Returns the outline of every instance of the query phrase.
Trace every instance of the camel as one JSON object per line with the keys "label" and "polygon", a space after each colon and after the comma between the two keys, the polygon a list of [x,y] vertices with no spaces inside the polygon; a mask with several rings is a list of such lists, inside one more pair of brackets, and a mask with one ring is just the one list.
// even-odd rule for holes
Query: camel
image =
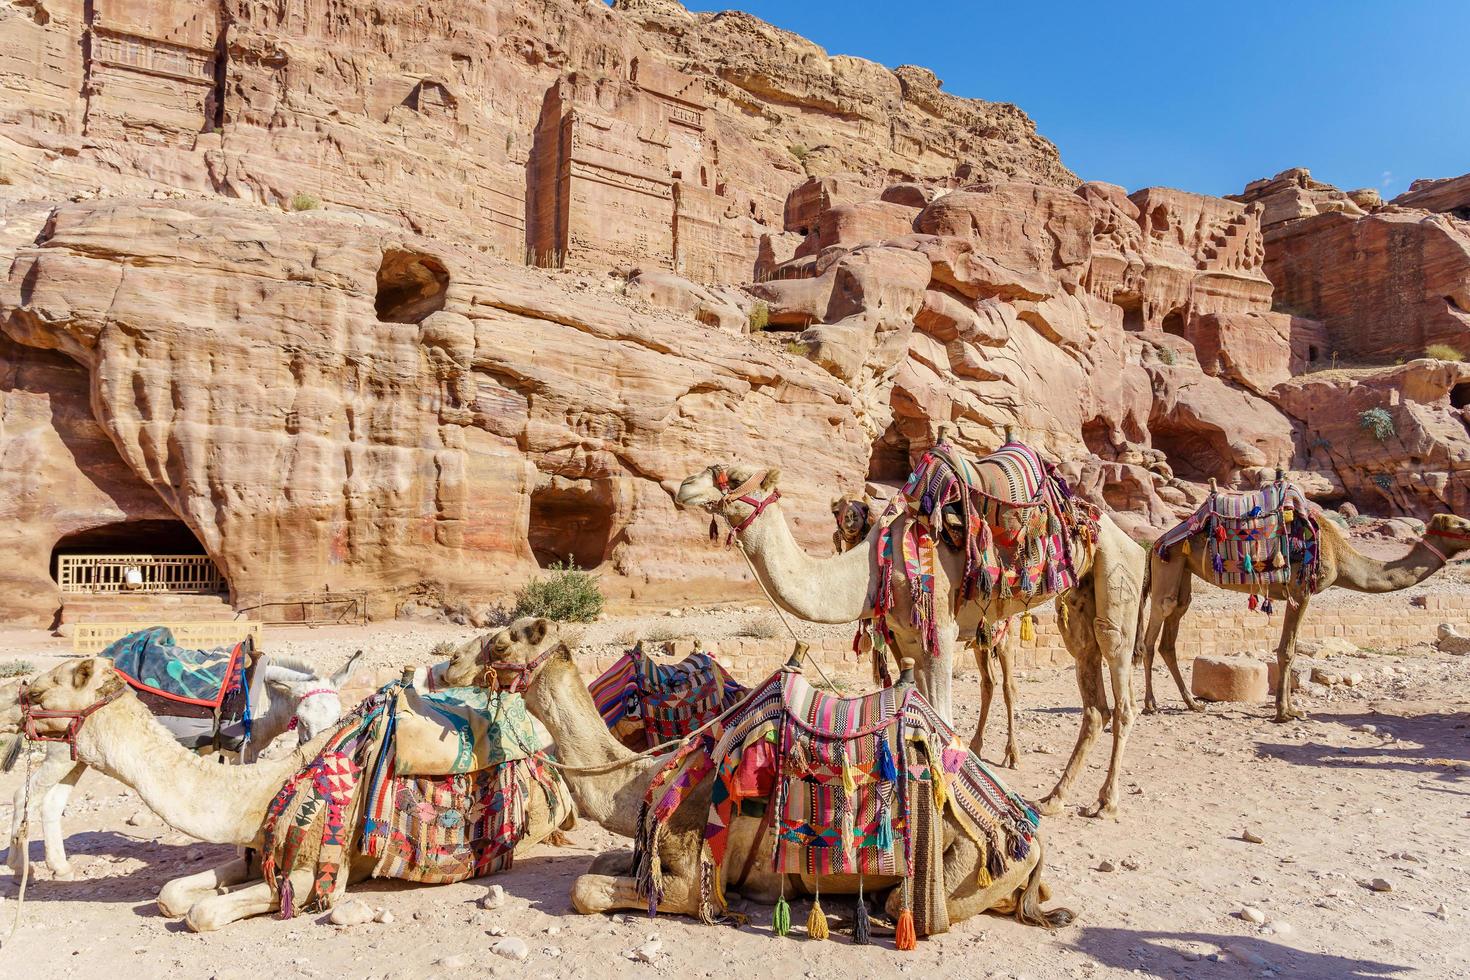
{"label": "camel", "polygon": [[[1109,713],[1103,675],[1104,664],[1111,682],[1113,739],[1109,769],[1096,805],[1083,811],[1090,816],[1117,813],[1123,754],[1134,719],[1131,679],[1133,647],[1146,560],[1140,548],[1105,515],[1099,518],[1097,543],[1072,542],[1078,586],[1057,597],[1062,636],[1074,659],[1083,711],[1078,740],[1056,786],[1037,803],[1040,814],[1053,815],[1060,812]],[[812,559],[796,542],[777,502],[779,470],[758,471],[746,466],[715,464],[683,480],[674,500],[680,508],[702,508],[725,519],[763,588],[778,606],[798,618],[817,623],[849,623],[872,615],[872,597],[877,580],[876,527],[863,546],[828,559]],[[934,579],[940,644],[938,661],[932,661],[911,620],[912,603],[904,576],[894,575],[894,605],[886,617],[901,657],[915,660],[917,686],[943,718],[952,722],[952,679],[955,643],[960,635],[973,636],[982,621],[992,625],[1028,610],[1024,598],[958,604],[955,593],[963,572],[964,555],[950,547],[942,547]],[[908,516],[902,514],[893,525],[898,540]]]}
{"label": "camel", "polygon": [[[526,617],[490,637],[464,645],[443,674],[446,684],[523,685],[527,708],[550,732],[578,813],[620,836],[632,838],[637,835],[641,804],[650,783],[672,754],[637,755],[617,741],[606,727],[557,625],[547,620]],[[1041,883],[1043,845],[1039,835],[1028,855],[983,889],[977,885],[978,850],[950,816],[946,815],[944,867],[952,923],[987,910],[1014,914],[1023,923],[1053,927],[1072,921],[1067,909],[1041,910],[1048,893]],[[708,774],[670,823],[661,847],[665,890],[658,911],[698,917],[700,901],[700,853],[713,779]],[[638,892],[631,868],[631,850],[604,851],[574,883],[571,902],[583,915],[621,909],[648,910],[648,898]],[[758,855],[772,853],[769,832],[756,841],[761,820],[742,816],[733,824],[726,859],[728,868],[751,866],[740,889],[746,897],[771,905],[781,893],[782,876],[769,870],[769,861],[746,861],[751,848],[759,846]],[[858,876],[823,876],[820,883],[822,894],[857,894]],[[864,884],[869,891],[891,888],[887,912],[896,918],[900,898],[897,880],[867,876]],[[792,874],[786,891],[798,885],[805,894],[815,893],[815,877]]]}
{"label": "camel", "polygon": [[[1013,621],[1007,620],[992,632],[999,637],[988,643],[978,639],[967,643],[979,668],[982,688],[980,719],[970,747],[972,753],[981,754],[984,734],[999,673],[1007,718],[1007,745],[1002,764],[1005,768],[1017,768],[1019,761],[1019,750],[1015,735],[1015,688],[1011,669],[1015,637],[1010,631]],[[838,555],[851,550],[864,541],[872,527],[872,501],[865,494],[861,501],[845,494],[832,501],[832,510],[836,524],[833,535],[834,550]]]}
{"label": "camel", "polygon": [[[252,734],[242,761],[252,761],[256,753],[294,725],[299,742],[306,742],[337,723],[343,712],[338,690],[350,680],[362,651],[358,652],[338,672],[323,678],[314,667],[292,658],[274,656],[262,659],[256,669],[266,670],[262,700],[253,706]],[[28,783],[16,788],[8,863],[15,874],[20,874],[24,849],[28,842],[21,839],[25,800],[30,802],[31,817],[41,816],[46,865],[57,880],[71,880],[72,872],[65,851],[61,820],[72,791],[87,766],[73,759],[67,745],[47,742],[45,759],[32,773]]]}
{"label": "camel", "polygon": [[831,507],[836,524],[833,536],[834,552],[841,554],[854,548],[866,538],[872,527],[873,502],[865,495],[860,499],[845,494],[833,500]]}
{"label": "camel", "polygon": [[[1297,582],[1260,587],[1247,584],[1223,584],[1217,586],[1234,592],[1262,594],[1286,602],[1282,630],[1277,649],[1278,677],[1275,722],[1304,718],[1305,712],[1291,705],[1291,663],[1294,658],[1299,630],[1312,596],[1334,586],[1361,593],[1396,592],[1422,582],[1470,548],[1470,520],[1448,514],[1432,516],[1420,541],[1403,557],[1386,561],[1366,557],[1352,547],[1347,531],[1325,517],[1319,521],[1320,574],[1314,591]],[[1189,553],[1176,544],[1167,560],[1151,548],[1144,592],[1148,600],[1147,628],[1140,631],[1138,658],[1143,659],[1145,679],[1145,714],[1158,711],[1151,676],[1156,645],[1190,711],[1203,710],[1186,687],[1178,663],[1176,645],[1180,622],[1190,606],[1193,577],[1216,585],[1207,565],[1209,550],[1203,529],[1189,539]]]}
{"label": "camel", "polygon": [[[181,747],[124,684],[105,658],[87,658],[62,664],[28,683],[28,696],[34,707],[48,711],[79,712],[95,706],[73,737],[78,760],[133,788],[151,810],[176,830],[207,843],[229,844],[259,850],[268,806],[285,782],[319,752],[333,732],[324,732],[284,757],[238,766],[224,766]],[[213,931],[238,920],[275,911],[280,903],[261,876],[260,863],[245,855],[216,868],[170,881],[159,894],[158,907],[165,916],[181,917],[193,932]],[[527,832],[518,847],[531,847],[555,831],[544,794],[530,793],[527,802]],[[354,884],[369,877],[379,859],[353,852],[348,881]],[[0,733],[19,730],[20,714],[13,700],[0,706]],[[310,867],[290,872],[291,885],[297,895],[309,894],[314,872]],[[64,734],[70,719],[34,719],[39,734]]]}

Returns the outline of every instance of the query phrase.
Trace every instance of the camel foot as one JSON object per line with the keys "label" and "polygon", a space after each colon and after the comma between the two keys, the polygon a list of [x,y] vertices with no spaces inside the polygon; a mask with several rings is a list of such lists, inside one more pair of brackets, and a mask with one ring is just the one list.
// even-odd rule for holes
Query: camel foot
{"label": "camel foot", "polygon": [[76,873],[68,863],[57,868],[50,868],[52,879],[56,881],[70,882],[76,880]]}
{"label": "camel foot", "polygon": [[1007,750],[1002,763],[1002,767],[1010,769],[1017,769],[1019,766],[1019,750],[1013,747]]}
{"label": "camel foot", "polygon": [[1159,708],[1156,702],[1150,701],[1146,701],[1141,712],[1144,715],[1154,715],[1159,713]]}
{"label": "camel foot", "polygon": [[1098,819],[1106,817],[1117,817],[1118,807],[1116,800],[1110,801],[1101,798],[1094,804],[1083,808],[1079,811],[1082,816],[1094,819]]}
{"label": "camel foot", "polygon": [[1189,711],[1199,713],[1203,713],[1206,709],[1204,704],[1198,701],[1192,699],[1185,703]]}
{"label": "camel foot", "polygon": [[1065,804],[1064,798],[1050,795],[1036,802],[1034,809],[1042,817],[1052,817],[1061,813]]}
{"label": "camel foot", "polygon": [[1303,720],[1308,716],[1304,709],[1293,708],[1283,711],[1278,711],[1273,720],[1276,723],[1286,723],[1292,721]]}

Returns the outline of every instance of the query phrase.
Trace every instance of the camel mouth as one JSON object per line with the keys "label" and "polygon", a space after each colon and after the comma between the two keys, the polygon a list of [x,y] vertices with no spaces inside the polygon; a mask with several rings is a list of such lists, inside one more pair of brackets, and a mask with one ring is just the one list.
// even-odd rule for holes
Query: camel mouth
{"label": "camel mouth", "polygon": [[692,477],[682,483],[674,497],[676,507],[683,509],[707,508],[713,506],[714,501],[701,499],[704,492],[699,487],[690,485],[697,478]]}

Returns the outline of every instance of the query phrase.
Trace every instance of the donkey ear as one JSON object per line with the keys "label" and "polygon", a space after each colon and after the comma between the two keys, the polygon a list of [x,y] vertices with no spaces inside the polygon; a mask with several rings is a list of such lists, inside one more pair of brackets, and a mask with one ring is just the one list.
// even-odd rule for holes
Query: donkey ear
{"label": "donkey ear", "polygon": [[780,474],[779,467],[768,471],[761,484],[762,489],[768,491],[775,487],[779,480]]}
{"label": "donkey ear", "polygon": [[330,679],[334,687],[340,688],[346,684],[359,665],[363,655],[363,650],[357,650],[344,666],[332,675]]}

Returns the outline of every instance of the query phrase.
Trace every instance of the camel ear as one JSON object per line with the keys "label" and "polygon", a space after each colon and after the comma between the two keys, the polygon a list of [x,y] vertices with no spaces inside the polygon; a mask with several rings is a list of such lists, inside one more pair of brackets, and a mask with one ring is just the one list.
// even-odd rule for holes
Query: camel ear
{"label": "camel ear", "polygon": [[775,487],[780,477],[780,472],[779,467],[769,470],[762,481],[761,489],[768,491]]}
{"label": "camel ear", "polygon": [[836,514],[840,508],[843,502],[843,497],[833,498],[831,505],[832,514]]}
{"label": "camel ear", "polygon": [[542,618],[536,618],[526,628],[525,632],[527,641],[533,646],[538,646],[544,642],[549,632],[549,622]]}
{"label": "camel ear", "polygon": [[79,662],[72,672],[72,682],[74,687],[78,689],[84,688],[90,684],[94,675],[96,662],[93,657]]}

